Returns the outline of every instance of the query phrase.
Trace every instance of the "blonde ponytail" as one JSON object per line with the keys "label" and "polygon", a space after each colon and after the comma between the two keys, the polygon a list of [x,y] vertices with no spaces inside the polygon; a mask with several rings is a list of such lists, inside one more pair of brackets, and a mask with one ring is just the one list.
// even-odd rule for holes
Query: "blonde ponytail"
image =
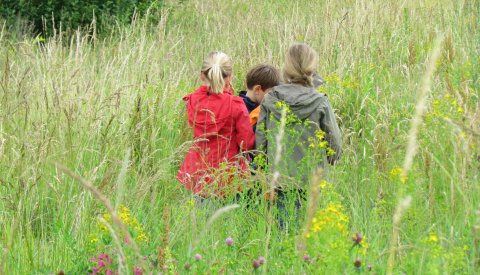
{"label": "blonde ponytail", "polygon": [[232,63],[229,57],[225,53],[221,52],[212,52],[207,55],[204,61],[202,66],[201,71],[204,74],[210,85],[212,92],[216,94],[221,94],[226,84],[225,82],[225,78],[232,75]]}
{"label": "blonde ponytail", "polygon": [[209,79],[211,89],[213,93],[217,94],[221,94],[223,91],[224,86],[225,88],[225,82],[223,76],[222,70],[219,64],[215,63],[209,70],[207,76],[208,81]]}
{"label": "blonde ponytail", "polygon": [[308,86],[313,87],[313,75],[317,69],[318,63],[318,56],[314,49],[305,44],[293,44],[289,49],[285,58],[285,62],[283,70],[284,78],[286,82],[291,83],[299,84],[304,86]]}

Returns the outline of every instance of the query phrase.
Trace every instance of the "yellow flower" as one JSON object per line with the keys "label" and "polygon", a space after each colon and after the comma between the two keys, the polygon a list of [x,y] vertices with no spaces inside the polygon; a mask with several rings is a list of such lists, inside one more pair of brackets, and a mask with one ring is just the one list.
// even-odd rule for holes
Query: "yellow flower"
{"label": "yellow flower", "polygon": [[429,241],[434,242],[438,242],[438,236],[434,234],[430,234],[429,239],[428,237]]}
{"label": "yellow flower", "polygon": [[[320,183],[320,187],[321,189],[325,189],[327,186],[327,182],[324,180],[323,179]],[[316,218],[313,219],[316,220]]]}
{"label": "yellow flower", "polygon": [[324,230],[328,230],[333,229],[337,231],[343,235],[347,235],[347,228],[349,220],[349,217],[343,213],[343,205],[334,203],[329,203],[326,208],[319,210],[316,215],[314,219],[312,219],[312,225],[311,232],[314,233],[322,232]]}
{"label": "yellow flower", "polygon": [[393,177],[395,177],[399,175],[403,172],[403,169],[397,166],[398,167],[393,168],[390,172],[390,176]]}
{"label": "yellow flower", "polygon": [[398,177],[402,183],[405,183],[408,179],[407,175],[406,174],[403,169],[397,166],[398,167],[393,168],[390,172],[391,179],[392,178],[396,178]]}
{"label": "yellow flower", "polygon": [[148,241],[148,238],[145,232],[142,231],[137,237],[137,240],[141,242],[145,242]]}
{"label": "yellow flower", "polygon": [[318,92],[323,93],[325,93],[326,95],[327,91],[324,85],[318,87]]}
{"label": "yellow flower", "polygon": [[99,240],[95,235],[90,235],[90,243],[97,243]]}

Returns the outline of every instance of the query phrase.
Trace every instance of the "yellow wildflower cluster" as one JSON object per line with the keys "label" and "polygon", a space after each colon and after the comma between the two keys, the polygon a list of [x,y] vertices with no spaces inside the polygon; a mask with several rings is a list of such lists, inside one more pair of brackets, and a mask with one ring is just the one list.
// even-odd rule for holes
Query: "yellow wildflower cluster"
{"label": "yellow wildflower cluster", "polygon": [[298,123],[301,123],[301,119],[300,121],[297,116],[292,112],[290,108],[286,103],[285,101],[276,101],[275,104],[275,108],[281,110],[285,109],[286,113],[285,122],[286,125],[290,125]]}
{"label": "yellow wildflower cluster", "polygon": [[309,238],[311,233],[318,233],[323,231],[332,229],[339,232],[342,235],[346,237],[348,236],[348,229],[349,217],[344,213],[344,209],[341,204],[330,202],[325,208],[318,211],[316,215],[312,220],[312,226],[309,234],[307,234],[307,238]]}
{"label": "yellow wildflower cluster", "polygon": [[[148,241],[148,236],[144,228],[139,222],[132,214],[129,208],[125,206],[121,205],[117,211],[117,215],[119,218],[132,232],[136,241],[143,242]],[[107,223],[112,223],[111,215],[108,213],[103,214],[103,218]],[[108,232],[108,229],[106,225],[98,221],[98,225],[101,231]]]}
{"label": "yellow wildflower cluster", "polygon": [[438,259],[442,254],[442,248],[439,242],[439,239],[436,233],[430,233],[422,242],[428,249],[428,250],[430,254],[433,259]]}
{"label": "yellow wildflower cluster", "polygon": [[325,81],[330,84],[339,84],[341,83],[341,79],[340,78],[337,74],[333,73],[331,74],[330,74],[325,77]]}
{"label": "yellow wildflower cluster", "polygon": [[352,90],[357,88],[361,85],[360,84],[358,81],[351,77],[347,77],[341,84],[343,88],[348,89],[352,89]]}
{"label": "yellow wildflower cluster", "polygon": [[285,109],[287,110],[287,114],[289,110],[290,110],[288,105],[287,105],[285,101],[276,101],[275,103],[275,107],[279,109]]}
{"label": "yellow wildflower cluster", "polygon": [[99,242],[99,238],[96,236],[98,235],[92,234],[89,235],[90,243],[95,243]]}
{"label": "yellow wildflower cluster", "polygon": [[309,148],[314,149],[323,149],[327,148],[328,144],[328,143],[325,139],[324,141],[325,134],[326,133],[321,130],[317,130],[316,132],[315,130],[315,135],[308,138],[309,146]]}
{"label": "yellow wildflower cluster", "polygon": [[327,157],[335,154],[335,151],[329,147],[328,146],[328,141],[325,140],[325,132],[320,129],[316,131],[315,130],[315,135],[312,137],[308,137],[309,148],[313,150],[325,149],[327,153]]}
{"label": "yellow wildflower cluster", "polygon": [[322,93],[327,94],[327,90],[325,85],[320,85],[322,86],[319,86],[317,90],[318,90],[318,92]]}
{"label": "yellow wildflower cluster", "polygon": [[359,254],[365,256],[369,247],[366,237],[356,232],[352,237],[350,234],[350,218],[347,214],[343,204],[341,195],[336,192],[332,183],[323,180],[318,183],[320,189],[321,199],[323,206],[315,214],[305,235],[305,239],[308,252],[312,255],[317,254],[317,263],[319,264],[314,267],[321,273],[325,273],[328,266],[328,271],[337,268],[343,268],[343,264],[351,257],[352,253]]}
{"label": "yellow wildflower cluster", "polygon": [[332,184],[327,182],[326,180],[321,180],[323,181],[320,181],[319,185],[322,191],[328,191],[332,192],[334,188]]}
{"label": "yellow wildflower cluster", "polygon": [[[352,89],[352,90],[357,88],[361,85],[360,84],[355,78],[351,77],[346,77],[346,78],[342,80],[337,74],[333,73],[334,74],[330,74],[325,77],[326,82],[332,85],[336,85],[340,86],[344,89]],[[320,87],[319,90],[320,92]]]}
{"label": "yellow wildflower cluster", "polygon": [[438,268],[437,264],[441,264],[445,263],[447,273],[455,273],[465,269],[466,263],[466,259],[469,249],[467,245],[461,246],[457,246],[451,247],[447,252],[441,244],[440,239],[436,233],[430,233],[427,237],[423,239],[422,243],[424,244],[426,249],[433,260],[438,260],[431,263],[431,268],[434,270]]}
{"label": "yellow wildflower cluster", "polygon": [[438,236],[435,234],[430,234],[430,236],[428,238],[428,242],[434,243],[438,243]]}
{"label": "yellow wildflower cluster", "polygon": [[403,169],[397,166],[390,171],[390,175],[392,179],[394,179],[399,178],[402,183],[404,183],[406,182],[408,178],[404,172]]}
{"label": "yellow wildflower cluster", "polygon": [[435,117],[440,118],[447,119],[454,118],[460,116],[464,113],[464,109],[461,105],[450,93],[446,93],[441,100],[437,99],[432,102],[432,106],[431,110],[427,115],[427,120],[430,120]]}

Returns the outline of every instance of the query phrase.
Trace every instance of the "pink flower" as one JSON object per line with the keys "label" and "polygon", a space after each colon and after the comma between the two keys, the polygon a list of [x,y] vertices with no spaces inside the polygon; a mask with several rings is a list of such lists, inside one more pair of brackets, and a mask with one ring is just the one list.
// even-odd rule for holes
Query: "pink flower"
{"label": "pink flower", "polygon": [[103,261],[99,261],[98,263],[98,267],[101,268],[106,266],[106,265]]}
{"label": "pink flower", "polygon": [[225,242],[227,246],[233,246],[234,242],[232,238],[231,237],[227,237],[229,238],[226,238]]}
{"label": "pink flower", "polygon": [[306,254],[303,256],[304,261],[309,261],[311,259],[310,255]]}
{"label": "pink flower", "polygon": [[106,271],[106,275],[113,275],[113,272],[109,269],[107,270]]}
{"label": "pink flower", "polygon": [[196,253],[194,257],[196,261],[198,261],[202,260],[202,255],[197,253],[197,255]]}
{"label": "pink flower", "polygon": [[98,260],[101,260],[107,262],[109,264],[113,263],[112,262],[112,259],[110,258],[108,254],[104,253],[105,254],[100,254],[98,258]]}
{"label": "pink flower", "polygon": [[134,275],[142,275],[143,273],[143,269],[139,267],[135,267],[133,273],[134,271]]}
{"label": "pink flower", "polygon": [[98,273],[100,270],[101,269],[97,267],[92,269],[93,273],[92,274],[94,275],[98,274]]}
{"label": "pink flower", "polygon": [[264,264],[266,260],[265,259],[263,256],[259,256],[258,258],[258,262],[262,265]]}

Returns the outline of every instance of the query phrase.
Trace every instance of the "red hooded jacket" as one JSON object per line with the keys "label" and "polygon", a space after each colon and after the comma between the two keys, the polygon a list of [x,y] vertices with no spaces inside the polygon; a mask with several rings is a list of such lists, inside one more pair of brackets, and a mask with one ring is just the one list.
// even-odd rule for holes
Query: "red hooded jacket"
{"label": "red hooded jacket", "polygon": [[225,194],[224,186],[230,185],[234,174],[245,174],[248,168],[240,152],[252,149],[254,145],[255,137],[249,121],[249,114],[242,99],[234,96],[226,89],[220,95],[210,92],[210,86],[201,86],[199,89],[183,98],[186,102],[189,124],[193,129],[194,143],[188,152],[177,175],[177,179],[188,189],[204,195],[212,195]]}

